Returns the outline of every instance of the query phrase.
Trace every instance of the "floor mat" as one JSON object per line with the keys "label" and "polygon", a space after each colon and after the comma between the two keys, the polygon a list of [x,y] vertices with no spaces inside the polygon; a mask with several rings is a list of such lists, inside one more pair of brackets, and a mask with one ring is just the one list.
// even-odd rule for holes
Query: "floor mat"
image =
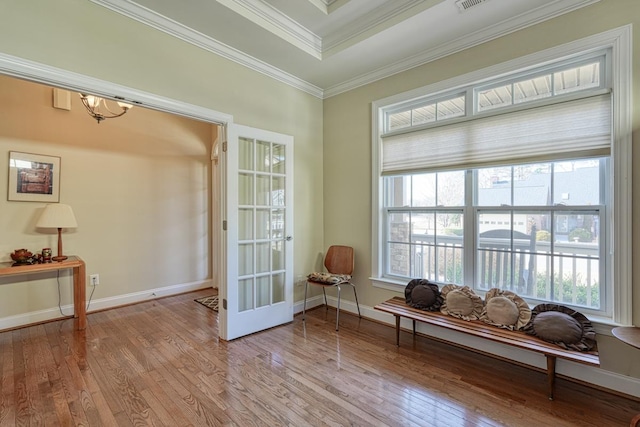
{"label": "floor mat", "polygon": [[195,301],[217,312],[218,310],[218,297],[219,296],[215,295],[214,296],[210,296],[196,299],[193,301]]}

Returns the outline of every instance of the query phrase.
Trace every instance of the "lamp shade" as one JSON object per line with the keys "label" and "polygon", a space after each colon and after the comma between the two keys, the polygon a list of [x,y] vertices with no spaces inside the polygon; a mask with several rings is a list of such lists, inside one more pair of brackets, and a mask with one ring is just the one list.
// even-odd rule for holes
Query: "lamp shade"
{"label": "lamp shade", "polygon": [[77,223],[74,214],[70,206],[65,204],[48,204],[42,213],[35,227],[44,228],[77,228]]}

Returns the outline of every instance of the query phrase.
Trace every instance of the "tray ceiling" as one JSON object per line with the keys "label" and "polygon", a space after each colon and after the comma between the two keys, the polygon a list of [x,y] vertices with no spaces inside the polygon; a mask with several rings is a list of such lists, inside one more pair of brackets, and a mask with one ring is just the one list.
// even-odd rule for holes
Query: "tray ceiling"
{"label": "tray ceiling", "polygon": [[599,1],[595,0],[187,0],[178,2],[173,0],[91,0],[98,4],[287,83],[320,97],[331,96],[425,63]]}

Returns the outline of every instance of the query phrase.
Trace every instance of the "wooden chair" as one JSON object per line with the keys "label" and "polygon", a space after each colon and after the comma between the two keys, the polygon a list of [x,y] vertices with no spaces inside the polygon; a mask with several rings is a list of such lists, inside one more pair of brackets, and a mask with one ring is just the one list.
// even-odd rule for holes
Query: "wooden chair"
{"label": "wooden chair", "polygon": [[325,304],[328,310],[326,294],[325,289],[329,287],[336,287],[338,296],[336,319],[336,332],[339,328],[340,301],[341,285],[348,285],[352,287],[354,291],[355,300],[359,317],[361,317],[357,296],[356,287],[351,281],[354,268],[354,251],[352,247],[336,245],[329,247],[324,260],[324,265],[328,273],[312,273],[308,275],[305,285],[305,293],[302,319],[305,320],[306,305],[307,297],[307,290],[309,284],[321,286],[323,291]]}

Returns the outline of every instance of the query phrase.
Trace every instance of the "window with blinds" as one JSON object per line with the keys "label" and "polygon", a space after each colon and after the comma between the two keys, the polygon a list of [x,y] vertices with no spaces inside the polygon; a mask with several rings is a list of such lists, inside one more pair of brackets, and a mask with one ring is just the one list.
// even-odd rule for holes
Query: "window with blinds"
{"label": "window with blinds", "polygon": [[609,81],[609,50],[512,73],[425,97],[386,106],[379,110],[380,124],[378,166],[381,196],[378,243],[379,277],[401,283],[418,277],[441,283],[453,283],[470,286],[481,294],[493,287],[515,292],[533,304],[544,302],[561,303],[589,313],[610,316],[610,259],[607,255],[607,234],[611,227],[607,207],[610,203],[612,183],[613,120],[612,93]]}

